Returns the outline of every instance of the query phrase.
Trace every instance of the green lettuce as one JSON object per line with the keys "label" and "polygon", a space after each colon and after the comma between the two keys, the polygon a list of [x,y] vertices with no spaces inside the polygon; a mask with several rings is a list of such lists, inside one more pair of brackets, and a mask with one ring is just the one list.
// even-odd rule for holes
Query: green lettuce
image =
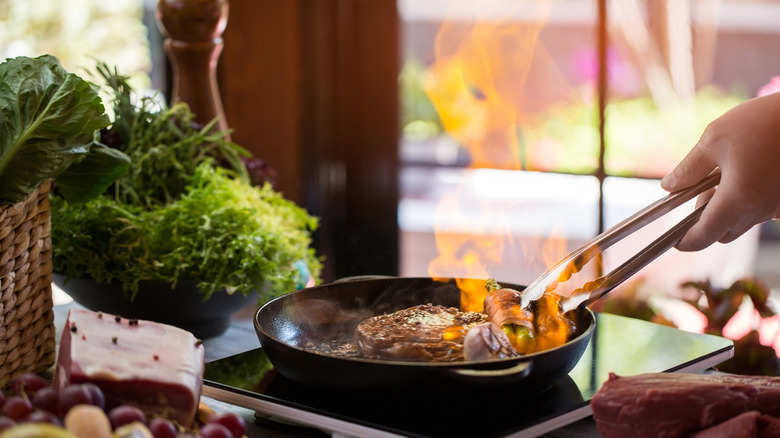
{"label": "green lettuce", "polygon": [[228,170],[214,165],[207,161],[197,167],[185,194],[173,202],[150,209],[138,205],[124,204],[109,196],[101,196],[82,205],[73,205],[58,197],[51,198],[53,262],[56,271],[72,278],[91,278],[100,283],[121,282],[127,294],[133,296],[138,290],[139,282],[145,280],[160,280],[175,283],[180,280],[195,280],[205,300],[214,292],[223,290],[246,295],[262,286],[259,298],[263,303],[277,294],[300,288],[307,278],[302,278],[301,263],[314,278],[319,278],[321,264],[311,247],[311,232],[317,228],[319,221],[267,185],[260,187],[252,186],[238,179]]}
{"label": "green lettuce", "polygon": [[0,65],[0,206],[19,202],[47,179],[54,178],[63,189],[60,194],[73,202],[82,202],[103,192],[129,165],[129,158],[120,151],[110,150],[96,141],[96,131],[109,125],[110,121],[106,114],[96,86],[63,69],[58,59],[49,54],[35,58],[20,57],[8,59]]}

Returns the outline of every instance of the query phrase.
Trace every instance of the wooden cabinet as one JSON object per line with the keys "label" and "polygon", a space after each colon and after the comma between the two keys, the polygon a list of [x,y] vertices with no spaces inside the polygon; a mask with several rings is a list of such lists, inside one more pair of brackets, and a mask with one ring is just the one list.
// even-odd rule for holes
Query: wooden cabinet
{"label": "wooden cabinet", "polygon": [[227,28],[224,33],[224,47],[218,66],[218,80],[228,124],[233,130],[232,139],[272,165],[278,173],[277,189],[322,220],[314,239],[317,253],[325,257],[324,281],[355,275],[397,275],[398,271],[398,92],[399,52],[398,17],[395,0],[231,0]]}

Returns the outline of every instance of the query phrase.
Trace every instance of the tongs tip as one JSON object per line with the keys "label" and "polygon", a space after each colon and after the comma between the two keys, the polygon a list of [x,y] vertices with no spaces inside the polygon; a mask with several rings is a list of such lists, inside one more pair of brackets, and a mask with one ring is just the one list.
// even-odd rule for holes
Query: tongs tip
{"label": "tongs tip", "polygon": [[[612,245],[685,203],[697,195],[716,186],[720,180],[720,170],[716,169],[702,181],[688,188],[670,194],[656,201],[588,242],[559,261],[533,282],[523,292],[521,303],[524,307],[548,293],[554,293],[560,284],[566,282],[576,273],[580,272],[585,265]],[[582,284],[560,300],[564,310],[590,304],[603,296],[653,260],[674,246],[698,220],[706,204],[698,207],[684,219],[672,227],[653,242],[617,268],[605,275]]]}

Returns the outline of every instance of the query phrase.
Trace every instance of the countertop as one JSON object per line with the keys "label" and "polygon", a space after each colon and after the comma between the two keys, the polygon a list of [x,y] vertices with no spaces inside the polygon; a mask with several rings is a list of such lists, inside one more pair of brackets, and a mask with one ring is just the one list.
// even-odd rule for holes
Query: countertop
{"label": "countertop", "polygon": [[[257,348],[260,344],[254,330],[253,321],[255,309],[253,304],[232,315],[230,327],[222,334],[216,337],[203,340],[205,350],[206,362],[212,361]],[[256,420],[254,411],[238,406],[233,405],[204,396],[203,401],[217,412],[234,412],[240,415],[245,419],[247,426],[246,438],[298,438],[325,437],[330,435],[323,432],[306,427],[301,427],[273,419],[261,418]],[[557,438],[573,438],[600,437],[592,417],[588,417],[553,432],[548,433],[543,436]],[[82,307],[66,298],[55,299],[54,307],[56,334],[58,340],[69,309]]]}

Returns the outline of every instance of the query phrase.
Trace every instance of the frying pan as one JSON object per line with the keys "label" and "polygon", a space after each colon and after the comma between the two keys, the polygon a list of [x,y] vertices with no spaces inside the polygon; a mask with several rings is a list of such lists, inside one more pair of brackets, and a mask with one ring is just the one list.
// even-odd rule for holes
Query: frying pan
{"label": "frying pan", "polygon": [[[405,390],[417,387],[462,388],[498,385],[515,390],[542,390],[562,379],[573,369],[586,349],[597,323],[593,312],[586,307],[577,308],[566,315],[575,322],[576,329],[567,342],[559,347],[518,357],[478,361],[440,362],[408,362],[337,356],[316,351],[312,346],[326,346],[351,341],[357,325],[366,318],[426,303],[460,308],[460,291],[453,279],[375,277],[333,283],[303,289],[283,295],[267,303],[256,312],[254,324],[258,338],[269,359],[279,373],[296,382],[319,387],[340,390]],[[522,290],[524,286],[502,283],[503,287]]]}
{"label": "frying pan", "polygon": [[[330,355],[318,352],[308,347],[351,341],[357,325],[366,318],[428,303],[460,308],[460,291],[453,280],[439,281],[429,278],[369,278],[335,283],[304,289],[278,297],[258,309],[255,320],[255,328],[261,344],[275,368],[289,379],[302,383],[339,389],[413,389],[421,384],[461,388],[468,384],[482,389],[488,385],[530,390],[549,387],[569,373],[583,354],[595,329],[595,317],[588,305],[601,297],[663,253],[674,246],[701,215],[702,205],[644,249],[611,272],[584,285],[579,292],[562,301],[568,317],[575,322],[576,330],[564,344],[556,348],[512,358],[490,360],[440,363],[375,360]],[[561,260],[531,284],[523,295],[522,307],[561,281],[563,272],[575,272],[597,254],[706,190],[718,185],[721,173],[717,170],[696,184],[658,200],[593,239]],[[524,290],[524,286],[501,284],[515,290]]]}

